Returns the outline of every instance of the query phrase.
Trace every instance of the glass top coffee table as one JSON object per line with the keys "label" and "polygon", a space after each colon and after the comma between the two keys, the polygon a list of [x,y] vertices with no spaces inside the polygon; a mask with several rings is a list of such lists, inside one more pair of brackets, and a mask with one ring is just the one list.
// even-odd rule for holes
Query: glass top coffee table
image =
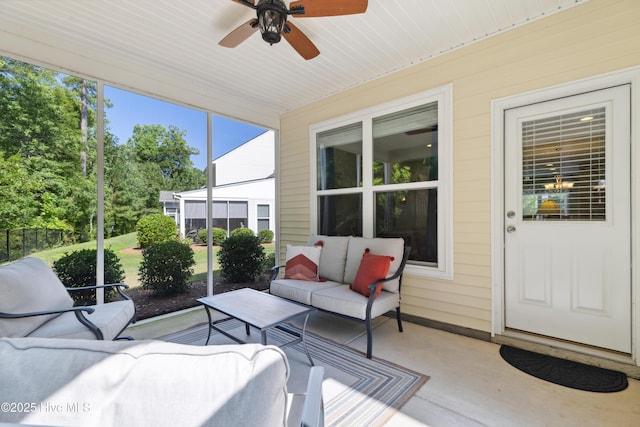
{"label": "glass top coffee table", "polygon": [[[306,326],[309,315],[317,309],[296,303],[279,297],[249,288],[236,290],[198,299],[205,307],[208,318],[209,328],[206,346],[211,336],[211,331],[215,330],[238,343],[247,343],[216,326],[220,323],[235,319],[245,323],[245,333],[249,335],[251,326],[261,331],[261,341],[262,345],[267,345],[267,331],[272,328],[277,328],[295,337],[295,339],[279,347],[285,347],[302,342],[304,350],[311,365],[314,364],[306,346],[305,337]],[[301,333],[287,327],[283,323],[301,315],[306,316]],[[229,316],[221,319],[213,320],[211,313],[211,309]]]}

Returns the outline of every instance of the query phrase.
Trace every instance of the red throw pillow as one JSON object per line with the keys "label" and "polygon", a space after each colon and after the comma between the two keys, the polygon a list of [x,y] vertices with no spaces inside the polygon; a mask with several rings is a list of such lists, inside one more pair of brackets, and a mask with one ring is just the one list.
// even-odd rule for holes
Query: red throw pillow
{"label": "red throw pillow", "polygon": [[[387,256],[371,254],[367,248],[361,260],[360,265],[353,283],[350,285],[350,289],[369,297],[371,293],[368,286],[378,280],[385,279],[390,267],[390,263],[395,259],[391,256]],[[382,285],[377,290],[374,298],[378,297],[382,289]]]}

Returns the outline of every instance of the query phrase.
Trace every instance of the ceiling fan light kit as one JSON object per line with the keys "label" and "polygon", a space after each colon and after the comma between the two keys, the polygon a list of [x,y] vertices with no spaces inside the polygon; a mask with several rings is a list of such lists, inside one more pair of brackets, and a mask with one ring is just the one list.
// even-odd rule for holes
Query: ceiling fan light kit
{"label": "ceiling fan light kit", "polygon": [[283,0],[258,0],[257,5],[254,0],[231,0],[256,10],[257,18],[251,19],[234,30],[218,43],[222,46],[230,48],[236,47],[254,33],[259,28],[264,41],[272,45],[280,42],[282,35],[293,48],[306,60],[316,57],[320,52],[307,36],[295,26],[287,21],[288,14],[297,17],[311,17],[334,16],[363,13],[367,10],[368,0],[302,0],[290,2],[289,10]]}

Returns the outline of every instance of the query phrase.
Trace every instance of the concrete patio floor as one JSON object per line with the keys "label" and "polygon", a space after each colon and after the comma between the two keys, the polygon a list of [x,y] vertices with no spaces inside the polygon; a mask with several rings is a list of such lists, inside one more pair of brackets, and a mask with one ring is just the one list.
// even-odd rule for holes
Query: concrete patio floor
{"label": "concrete patio floor", "polygon": [[[505,362],[499,355],[499,345],[405,322],[404,333],[399,333],[395,319],[383,317],[375,320],[373,355],[430,376],[429,380],[386,425],[389,426],[577,426],[640,426],[640,381],[629,378],[629,386],[625,391],[614,393],[597,393],[580,391],[552,384],[522,373]],[[362,351],[366,350],[366,338],[363,325],[333,316],[319,313],[310,318],[308,326],[309,331]],[[137,339],[151,339],[206,322],[206,315],[202,307],[144,321],[128,329],[127,333]]]}

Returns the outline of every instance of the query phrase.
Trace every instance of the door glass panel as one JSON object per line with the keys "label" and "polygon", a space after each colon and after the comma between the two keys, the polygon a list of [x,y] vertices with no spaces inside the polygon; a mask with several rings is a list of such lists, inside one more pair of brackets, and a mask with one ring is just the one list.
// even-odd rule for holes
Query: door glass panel
{"label": "door glass panel", "polygon": [[606,109],[601,107],[527,121],[522,123],[522,213],[524,221],[606,221],[605,201],[606,181]]}

